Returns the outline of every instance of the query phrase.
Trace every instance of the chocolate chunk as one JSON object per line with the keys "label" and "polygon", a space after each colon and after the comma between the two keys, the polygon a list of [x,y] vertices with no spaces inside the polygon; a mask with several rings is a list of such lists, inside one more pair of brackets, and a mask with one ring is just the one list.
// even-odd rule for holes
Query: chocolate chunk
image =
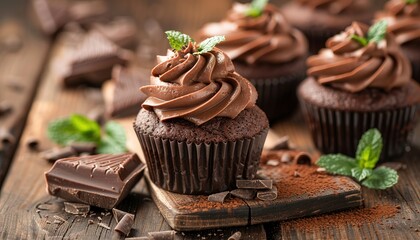
{"label": "chocolate chunk", "polygon": [[58,160],[58,159],[70,157],[77,156],[77,152],[74,151],[73,148],[69,147],[64,147],[66,148],[54,149],[45,151],[41,153],[42,157],[46,160],[53,162]]}
{"label": "chocolate chunk", "polygon": [[125,154],[106,154],[66,158],[58,160],[49,171],[45,173],[48,192],[52,195],[57,196],[70,201],[79,202],[103,208],[110,209],[117,205],[130,191],[142,176],[145,165],[141,162],[136,154],[127,153]]}
{"label": "chocolate chunk", "polygon": [[79,203],[68,202],[64,202],[64,210],[68,213],[74,214],[76,215],[80,215],[87,214],[90,210],[90,205]]}
{"label": "chocolate chunk", "polygon": [[103,223],[98,223],[99,226],[104,228],[108,230],[112,229],[107,225]]}
{"label": "chocolate chunk", "polygon": [[[113,216],[116,222],[118,223],[125,215],[130,214],[130,213],[125,212],[118,209],[113,208],[112,210]],[[133,217],[134,219],[134,214]]]}
{"label": "chocolate chunk", "polygon": [[26,141],[26,144],[28,148],[34,150],[38,149],[39,145],[39,141],[38,139],[33,137],[29,137]]}
{"label": "chocolate chunk", "polygon": [[1,101],[0,102],[0,116],[2,116],[7,114],[11,112],[13,107],[12,108],[12,104],[8,101],[7,100],[3,100]]}
{"label": "chocolate chunk", "polygon": [[124,215],[120,221],[119,221],[114,229],[114,230],[119,232],[127,236],[129,234],[131,229],[134,222],[134,215],[130,214],[125,214],[127,215]]}
{"label": "chocolate chunk", "polygon": [[97,146],[95,143],[87,142],[73,142],[75,143],[71,143],[70,146],[73,150],[79,154],[86,153],[90,154],[94,154],[96,151]]}
{"label": "chocolate chunk", "polygon": [[134,67],[126,68],[119,66],[114,66],[112,73],[112,81],[106,83],[103,88],[103,94],[105,101],[107,115],[113,117],[122,117],[137,114],[141,107],[141,105],[147,97],[143,92],[139,91],[140,87],[150,84],[150,73],[146,70]]}
{"label": "chocolate chunk", "polygon": [[97,32],[89,32],[84,38],[78,48],[74,50],[71,60],[69,68],[63,78],[64,84],[67,86],[76,86],[82,84],[86,84],[96,86],[100,86],[102,83],[111,78],[112,67],[118,64],[123,65],[127,64],[131,56],[130,52],[122,49]]}
{"label": "chocolate chunk", "polygon": [[94,23],[91,27],[94,31],[98,31],[100,33],[108,39],[121,47],[133,49],[137,44],[137,28],[135,22],[131,18],[125,17],[119,17],[108,23]]}
{"label": "chocolate chunk", "polygon": [[260,160],[262,164],[266,164],[270,160],[278,159],[279,160],[283,163],[288,163],[292,161],[296,164],[302,164],[311,165],[311,158],[309,154],[305,152],[296,150],[274,150],[272,151],[263,151],[262,155],[261,156],[261,160]]}
{"label": "chocolate chunk", "polygon": [[294,160],[295,158],[295,162],[296,164],[305,165],[311,165],[312,163],[311,158],[308,153],[303,152],[299,152],[299,153],[295,155]]}
{"label": "chocolate chunk", "polygon": [[223,192],[217,193],[209,195],[208,197],[208,201],[214,202],[218,202],[223,203],[228,195],[229,195],[229,191],[225,191]]}
{"label": "chocolate chunk", "polygon": [[257,179],[253,180],[237,180],[236,182],[237,188],[244,189],[271,189],[273,185],[273,181],[271,180],[264,180]]}
{"label": "chocolate chunk", "polygon": [[257,193],[257,198],[264,201],[273,200],[275,200],[277,197],[277,187],[275,186],[273,186],[272,189],[265,190],[259,191]]}
{"label": "chocolate chunk", "polygon": [[256,194],[256,190],[250,189],[237,189],[230,191],[230,193],[233,196],[246,200],[251,200],[255,198]]}
{"label": "chocolate chunk", "polygon": [[176,232],[172,230],[168,231],[152,232],[150,232],[148,233],[149,239],[150,237],[154,240],[174,240],[175,238],[175,234]]}
{"label": "chocolate chunk", "polygon": [[241,238],[241,234],[242,236],[241,232],[238,231],[236,232],[227,239],[230,240],[240,240]]}
{"label": "chocolate chunk", "polygon": [[289,144],[289,138],[288,136],[284,136],[280,138],[275,142],[275,144],[268,150],[288,150],[290,149]]}

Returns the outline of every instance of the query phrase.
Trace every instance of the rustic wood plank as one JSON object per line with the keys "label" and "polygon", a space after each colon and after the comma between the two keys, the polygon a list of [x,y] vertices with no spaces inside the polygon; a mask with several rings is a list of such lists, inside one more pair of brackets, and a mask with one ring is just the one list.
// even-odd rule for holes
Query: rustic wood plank
{"label": "rustic wood plank", "polygon": [[[7,113],[0,114],[0,137],[1,139],[0,144],[0,189],[8,169],[19,140],[33,98],[37,88],[39,76],[48,52],[50,42],[33,29],[24,13],[24,8],[23,1],[2,1],[0,5],[0,103],[9,105],[10,109]],[[10,139],[6,141],[2,138],[7,134]],[[7,8],[11,12],[5,12]]]}

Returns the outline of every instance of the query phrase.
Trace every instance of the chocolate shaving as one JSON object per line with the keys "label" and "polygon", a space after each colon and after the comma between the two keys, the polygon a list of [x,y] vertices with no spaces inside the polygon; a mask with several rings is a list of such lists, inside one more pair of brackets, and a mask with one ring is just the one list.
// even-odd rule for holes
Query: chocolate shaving
{"label": "chocolate shaving", "polygon": [[99,226],[109,230],[111,229],[109,226],[103,223],[98,223]]}
{"label": "chocolate shaving", "polygon": [[87,142],[73,142],[75,143],[71,143],[70,146],[73,150],[79,154],[85,153],[94,154],[96,151],[97,146],[95,143]]}
{"label": "chocolate shaving", "polygon": [[175,234],[176,232],[172,230],[168,230],[170,231],[151,232],[148,233],[149,238],[152,238],[154,240],[174,240],[175,238]]}
{"label": "chocolate shaving", "polygon": [[295,162],[296,164],[305,165],[311,165],[312,163],[311,158],[308,153],[303,152],[298,153],[295,157],[294,156]]}
{"label": "chocolate shaving", "polygon": [[258,179],[254,180],[237,180],[236,182],[237,188],[244,189],[271,189],[273,186],[273,181],[271,180],[263,180]]}
{"label": "chocolate shaving", "polygon": [[64,202],[64,210],[68,213],[78,215],[87,214],[90,210],[90,205],[79,203],[68,202]]}
{"label": "chocolate shaving", "polygon": [[77,153],[70,147],[64,147],[66,148],[54,149],[42,152],[41,154],[44,159],[48,161],[53,162],[62,158],[72,157],[73,156],[77,156]]}
{"label": "chocolate shaving", "polygon": [[217,193],[209,195],[208,197],[208,201],[214,202],[218,202],[223,203],[228,195],[229,195],[229,191],[225,191],[223,192]]}
{"label": "chocolate shaving", "polygon": [[236,232],[227,239],[230,240],[240,240],[241,238],[241,234],[242,236],[241,232],[238,231]]}
{"label": "chocolate shaving", "polygon": [[125,215],[130,214],[128,213],[123,211],[115,208],[112,209],[113,216],[116,222],[118,223]]}
{"label": "chocolate shaving", "polygon": [[256,194],[256,190],[250,189],[235,189],[230,192],[231,195],[245,200],[251,200],[255,198]]}
{"label": "chocolate shaving", "polygon": [[275,200],[277,197],[277,187],[275,186],[273,186],[272,189],[265,190],[259,191],[257,193],[257,198],[261,200],[266,201]]}
{"label": "chocolate shaving", "polygon": [[288,136],[284,136],[280,138],[275,142],[275,144],[268,150],[290,150],[289,142],[289,138]]}
{"label": "chocolate shaving", "polygon": [[133,224],[134,224],[134,215],[132,214],[125,214],[122,219],[118,222],[114,229],[114,231],[117,231],[127,236],[129,234]]}

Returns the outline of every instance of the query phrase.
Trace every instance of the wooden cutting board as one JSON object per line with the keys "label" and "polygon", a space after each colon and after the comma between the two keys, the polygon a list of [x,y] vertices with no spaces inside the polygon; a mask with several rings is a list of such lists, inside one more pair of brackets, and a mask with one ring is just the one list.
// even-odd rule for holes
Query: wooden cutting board
{"label": "wooden cutting board", "polygon": [[359,206],[363,204],[360,185],[349,178],[340,176],[334,176],[316,171],[316,166],[285,164],[274,166],[263,165],[259,173],[268,176],[275,181],[278,189],[278,198],[272,201],[252,200],[244,200],[234,197],[229,198],[223,203],[209,202],[206,196],[198,196],[177,194],[160,189],[147,178],[150,192],[154,201],[167,222],[173,229],[181,231],[188,231],[223,227],[242,226],[305,217]]}

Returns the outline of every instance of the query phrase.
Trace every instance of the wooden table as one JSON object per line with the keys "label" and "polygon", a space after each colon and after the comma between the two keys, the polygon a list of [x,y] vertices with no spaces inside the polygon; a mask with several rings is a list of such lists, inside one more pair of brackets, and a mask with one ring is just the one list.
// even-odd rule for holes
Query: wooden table
{"label": "wooden table", "polygon": [[[42,149],[47,149],[53,145],[46,138],[45,132],[48,122],[56,118],[74,113],[86,114],[90,109],[103,106],[100,90],[88,88],[65,89],[59,84],[60,77],[56,69],[69,47],[69,43],[64,36],[53,41],[34,30],[26,8],[26,1],[0,1],[0,37],[3,30],[17,35],[22,42],[18,49],[5,47],[0,38],[0,100],[8,99],[13,107],[11,113],[0,118],[0,129],[10,134],[12,140],[8,143],[3,143],[0,148],[0,182],[2,186],[0,196],[0,239],[42,239],[54,236],[66,236],[53,239],[109,239],[112,232],[95,225],[83,228],[74,222],[55,228],[44,225],[38,221],[39,209],[41,205],[55,206],[54,199],[46,194],[43,173],[50,168],[51,164],[42,159],[38,152],[30,150],[26,145],[27,140],[33,137],[40,139]],[[384,223],[371,223],[356,227],[346,224],[331,228],[315,228],[311,231],[305,231],[292,224],[285,225],[280,222],[259,225],[243,230],[254,239],[420,239],[420,183],[419,179],[420,165],[420,124],[417,124],[415,132],[412,137],[411,151],[397,161],[407,164],[407,169],[399,171],[401,181],[394,187],[385,191],[376,191],[363,188],[363,194],[366,207],[385,203],[401,205],[401,212]],[[118,4],[116,0],[110,3],[114,12],[118,14],[125,13],[134,16],[139,24],[141,61],[144,67],[151,67],[154,58],[144,54],[147,52],[153,55],[164,52],[167,44],[160,32],[167,29],[176,29],[193,34],[203,23],[220,19],[231,4],[229,1],[199,1],[191,0],[177,1],[144,1],[126,0]],[[136,236],[141,236],[150,231],[166,230],[170,229],[150,198],[144,183],[140,182],[122,206],[125,210],[137,213],[134,228]],[[298,110],[293,116],[272,126],[268,142],[287,134],[295,145],[312,152],[316,151]],[[131,149],[139,149],[138,143],[131,128],[132,117],[124,120],[130,140],[128,144]],[[210,232],[196,233],[185,234],[184,239],[200,239]],[[171,8],[170,12],[164,11]]]}

